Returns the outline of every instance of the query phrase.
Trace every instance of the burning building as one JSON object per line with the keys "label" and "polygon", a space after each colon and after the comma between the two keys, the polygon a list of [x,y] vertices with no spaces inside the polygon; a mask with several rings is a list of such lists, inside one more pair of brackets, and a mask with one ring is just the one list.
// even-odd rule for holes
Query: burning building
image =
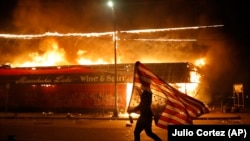
{"label": "burning building", "polygon": [[[11,2],[11,6],[4,6],[11,9],[5,15],[6,21],[4,22],[7,28],[2,30],[0,34],[0,64],[11,63],[13,67],[4,66],[1,68],[0,103],[1,110],[21,110],[25,109],[30,110],[56,110],[87,109],[97,109],[101,107],[114,107],[114,101],[113,96],[114,66],[112,65],[116,60],[118,64],[118,76],[122,75],[125,77],[118,77],[119,106],[125,107],[126,103],[126,96],[129,92],[128,88],[132,81],[133,71],[133,62],[138,61],[149,63],[149,67],[160,76],[180,90],[185,93],[195,97],[202,95],[206,97],[206,101],[210,101],[210,94],[201,94],[201,91],[207,91],[199,87],[204,82],[196,81],[200,78],[196,71],[189,62],[195,64],[196,60],[202,58],[206,59],[206,66],[202,68],[205,72],[207,80],[216,87],[213,93],[217,93],[217,87],[215,83],[220,75],[227,71],[233,63],[229,60],[234,57],[230,56],[229,44],[225,43],[225,37],[222,29],[224,25],[213,23],[221,23],[204,21],[204,14],[199,18],[196,11],[192,14],[195,19],[188,23],[179,21],[184,18],[182,14],[175,22],[176,16],[167,11],[166,6],[161,4],[154,8],[152,18],[161,17],[159,20],[149,20],[145,17],[145,9],[152,9],[151,5],[146,4],[140,5],[121,4],[117,13],[117,38],[114,37],[112,13],[109,8],[103,8],[99,2],[82,2],[76,3],[71,1],[58,2],[42,1],[19,1]],[[86,68],[101,72],[93,72],[93,74],[98,76],[101,74],[109,80],[108,82],[95,82],[97,78],[87,77],[89,72],[81,71]],[[91,104],[85,106],[93,99],[97,99],[106,103],[95,106]],[[118,40],[116,48],[117,58],[114,60],[114,39]],[[66,78],[67,76],[77,78],[72,82]],[[80,69],[78,72],[70,72],[74,68]],[[132,10],[128,13],[127,7],[130,10],[134,5],[136,10]],[[102,96],[108,96],[106,102]],[[167,68],[170,64],[175,67]],[[180,63],[168,63],[170,62],[182,62]],[[63,79],[62,83],[57,79]],[[100,92],[102,88],[106,91]],[[97,98],[90,98],[90,95]],[[62,74],[65,78],[60,78]],[[80,81],[81,79],[89,82]],[[125,88],[128,92],[124,93]],[[6,74],[8,69],[9,74]],[[91,83],[88,81],[95,81]]]}
{"label": "burning building", "polygon": [[[130,63],[126,64],[117,64],[117,78],[114,74],[114,64],[88,65],[53,66],[35,67],[10,67],[3,65],[0,69],[0,111],[23,112],[39,112],[43,111],[66,112],[85,112],[108,111],[114,109],[115,105],[115,87],[114,83],[116,77],[117,79],[118,107],[120,112],[125,111],[127,105],[131,94],[132,84],[133,80],[134,64]],[[179,62],[175,63],[145,63],[152,71],[163,79],[183,92],[194,97],[198,94],[197,88],[199,84],[199,79],[200,75],[195,66],[190,63],[184,62]]]}

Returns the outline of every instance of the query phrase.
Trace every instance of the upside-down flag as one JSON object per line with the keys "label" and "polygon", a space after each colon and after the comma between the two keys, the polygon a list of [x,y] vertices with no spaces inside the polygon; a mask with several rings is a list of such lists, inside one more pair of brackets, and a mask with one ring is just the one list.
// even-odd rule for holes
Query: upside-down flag
{"label": "upside-down flag", "polygon": [[152,100],[151,109],[153,113],[156,126],[162,128],[167,129],[168,125],[179,125],[192,124],[192,120],[198,117],[203,114],[208,113],[209,111],[208,107],[202,102],[181,92],[175,88],[170,85],[152,72],[144,65],[138,61],[135,64],[134,75],[133,88],[129,104],[127,109],[133,108],[139,105],[140,101],[140,97],[143,91],[147,91],[152,93]]}

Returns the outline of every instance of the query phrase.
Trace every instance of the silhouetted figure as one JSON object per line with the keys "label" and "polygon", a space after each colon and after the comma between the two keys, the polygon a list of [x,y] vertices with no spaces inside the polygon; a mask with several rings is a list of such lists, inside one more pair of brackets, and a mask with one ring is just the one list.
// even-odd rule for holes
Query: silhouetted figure
{"label": "silhouetted figure", "polygon": [[150,107],[151,107],[152,99],[152,93],[145,91],[144,90],[141,96],[141,100],[139,105],[133,109],[129,109],[128,112],[129,113],[140,111],[140,115],[137,121],[134,131],[134,140],[136,141],[140,141],[140,134],[144,129],[147,135],[148,136],[156,141],[161,141],[161,140],[156,134],[152,132],[152,128],[153,114]]}

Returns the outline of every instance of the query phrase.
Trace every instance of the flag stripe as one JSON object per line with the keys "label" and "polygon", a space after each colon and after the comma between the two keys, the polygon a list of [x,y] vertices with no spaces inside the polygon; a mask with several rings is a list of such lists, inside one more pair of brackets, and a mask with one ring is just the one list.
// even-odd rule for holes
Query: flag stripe
{"label": "flag stripe", "polygon": [[129,107],[134,105],[131,101],[137,102],[136,97],[137,99],[139,94],[138,90],[142,90],[151,91],[153,94],[155,101],[152,102],[151,108],[155,116],[156,120],[156,125],[161,128],[167,129],[167,125],[178,124],[192,124],[192,119],[210,111],[207,108],[204,103],[181,92],[176,89],[164,81],[159,77],[152,72],[144,65],[139,62],[136,62],[135,67],[133,88],[131,97]]}
{"label": "flag stripe", "polygon": [[[154,83],[150,83],[151,79],[153,82],[161,83],[159,82],[164,83],[161,81],[156,81],[159,80],[152,76],[152,74],[147,76],[144,75],[148,74],[149,73],[146,73],[141,72],[137,74],[141,74],[141,78],[140,76],[141,79],[137,78],[134,80],[138,83],[139,82],[144,86],[149,86],[147,87],[148,89],[150,84],[152,89],[153,87],[155,90],[162,91],[162,88],[160,88],[154,87]],[[187,108],[188,112],[191,115],[189,116],[194,116],[195,118],[195,115],[199,114],[199,112],[197,113],[197,107],[198,105],[191,106],[193,105],[191,105],[186,107],[185,105],[187,105],[187,102],[185,102],[185,100],[180,99],[179,99],[175,97],[172,99],[169,100],[171,101],[175,101],[177,103],[182,104],[182,108],[183,107]],[[188,95],[185,94],[182,96],[187,98],[186,96]],[[169,95],[170,95],[174,92],[170,92],[172,93],[169,93]],[[192,102],[188,99],[185,99],[188,100],[190,102]],[[172,88],[168,86],[168,87],[172,89]],[[184,104],[184,105],[182,103],[182,102],[186,104]],[[142,76],[143,73],[144,76]],[[165,86],[167,85],[166,83]],[[178,101],[183,101],[181,102]],[[196,103],[191,103],[194,104]],[[170,98],[172,97],[168,97]],[[194,100],[193,102],[195,102]]]}
{"label": "flag stripe", "polygon": [[[167,108],[166,108],[163,113],[161,119],[164,120],[169,121],[171,118],[171,120],[175,120],[177,125],[178,122],[178,124],[185,123],[186,123],[187,118],[184,113],[180,112],[176,112]],[[164,114],[167,113],[169,114]]]}

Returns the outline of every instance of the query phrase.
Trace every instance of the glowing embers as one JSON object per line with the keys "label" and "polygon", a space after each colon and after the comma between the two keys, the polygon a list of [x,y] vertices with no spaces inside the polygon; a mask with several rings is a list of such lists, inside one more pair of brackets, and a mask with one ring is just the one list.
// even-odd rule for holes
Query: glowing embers
{"label": "glowing embers", "polygon": [[68,33],[64,34],[56,32],[47,32],[43,34],[0,34],[1,39],[2,38],[6,38],[23,39],[32,39],[36,38],[51,37],[96,37],[108,35],[112,35],[113,32],[109,32],[95,33]]}

